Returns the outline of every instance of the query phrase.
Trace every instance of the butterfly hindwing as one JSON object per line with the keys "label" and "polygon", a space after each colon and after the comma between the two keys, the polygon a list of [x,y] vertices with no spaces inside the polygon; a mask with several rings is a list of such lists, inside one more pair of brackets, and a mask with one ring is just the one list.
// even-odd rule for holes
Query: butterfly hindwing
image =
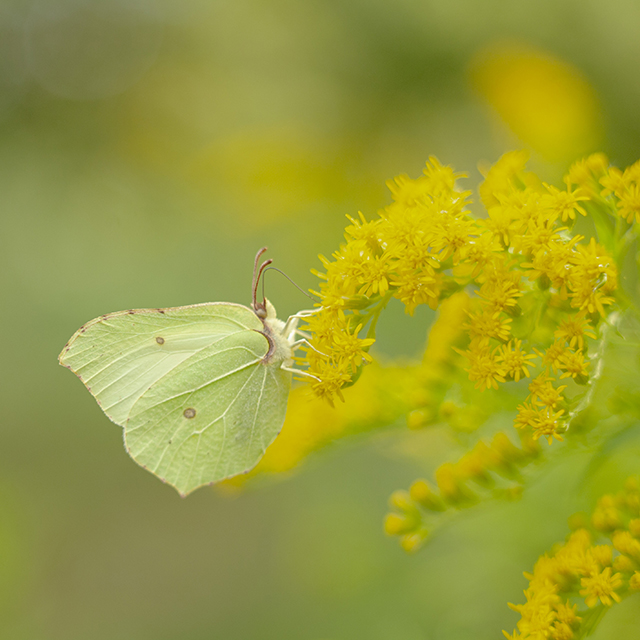
{"label": "butterfly hindwing", "polygon": [[268,341],[262,334],[253,331],[233,334],[201,351],[196,358],[186,360],[146,391],[133,406],[125,426],[125,443],[130,454],[136,461],[173,486],[183,495],[199,487],[249,470],[258,462],[267,447],[279,433],[284,419],[291,376],[277,366],[262,362]]}

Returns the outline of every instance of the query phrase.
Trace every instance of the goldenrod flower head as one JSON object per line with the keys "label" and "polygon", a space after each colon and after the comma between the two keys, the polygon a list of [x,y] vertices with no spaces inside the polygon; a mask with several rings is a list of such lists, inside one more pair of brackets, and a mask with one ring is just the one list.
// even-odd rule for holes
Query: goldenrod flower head
{"label": "goldenrod flower head", "polygon": [[595,529],[604,532],[610,532],[622,526],[622,515],[616,506],[600,501],[592,516],[592,524]]}
{"label": "goldenrod flower head", "polygon": [[523,429],[527,427],[531,427],[535,424],[539,414],[539,408],[531,403],[526,402],[518,406],[518,413],[514,421],[514,426],[517,428]]}
{"label": "goldenrod flower head", "polygon": [[612,565],[612,556],[613,550],[611,546],[607,545],[597,545],[590,548],[588,552],[596,565],[602,568]]}
{"label": "goldenrod flower head", "polygon": [[591,196],[597,195],[601,192],[600,180],[607,173],[609,165],[609,161],[606,155],[602,153],[595,153],[585,158],[577,161],[572,164],[567,175],[567,183],[579,186]]}
{"label": "goldenrod flower head", "polygon": [[556,608],[556,615],[558,621],[572,627],[581,621],[581,619],[577,614],[577,604],[570,605],[569,603],[560,603]]}
{"label": "goldenrod flower head", "polygon": [[566,190],[560,190],[553,186],[543,183],[548,192],[542,199],[543,206],[547,207],[554,217],[559,216],[565,223],[568,219],[575,220],[576,212],[586,217],[587,212],[579,203],[590,199],[587,194],[579,187],[572,191],[570,183],[567,179]]}
{"label": "goldenrod flower head", "polygon": [[472,341],[472,346],[481,349],[487,346],[491,338],[504,342],[508,341],[510,334],[510,324],[514,321],[510,318],[506,318],[501,315],[500,311],[493,311],[485,308],[469,314],[469,320],[463,327],[468,330],[470,336]]}
{"label": "goldenrod flower head", "polygon": [[434,492],[426,481],[422,480],[416,480],[411,486],[409,492],[411,498],[425,508],[434,511],[443,511],[446,507],[438,495]]}
{"label": "goldenrod flower head", "polygon": [[469,350],[464,353],[470,366],[464,369],[469,373],[469,379],[476,382],[475,387],[482,390],[491,388],[498,389],[498,382],[505,382],[506,370],[499,362],[497,350],[491,351],[487,345],[477,342],[471,346]]}
{"label": "goldenrod flower head", "polygon": [[585,341],[585,336],[596,340],[596,334],[594,333],[589,320],[584,312],[568,317],[560,323],[559,327],[554,334],[556,338],[564,338],[571,349],[577,348],[581,350],[584,349]]}
{"label": "goldenrod flower head", "polygon": [[565,623],[556,621],[553,626],[549,633],[548,637],[554,640],[571,640],[574,636],[573,631],[569,625]]}
{"label": "goldenrod flower head", "polygon": [[405,515],[401,515],[394,513],[388,513],[384,522],[384,531],[389,535],[397,535],[411,531],[415,526],[415,520],[412,518]]}
{"label": "goldenrod flower head", "polygon": [[612,563],[612,567],[614,571],[628,574],[634,571],[638,564],[634,562],[630,557],[620,554],[613,559]]}
{"label": "goldenrod flower head", "polygon": [[536,366],[529,361],[537,357],[535,354],[528,354],[521,349],[522,340],[513,340],[504,345],[499,348],[498,356],[498,360],[502,365],[506,371],[506,375],[510,377],[517,382],[521,376],[530,377],[529,367]]}
{"label": "goldenrod flower head", "polygon": [[466,173],[455,173],[452,167],[448,166],[443,166],[436,157],[430,156],[423,171],[429,184],[429,192],[435,194],[444,192],[447,193],[453,191],[455,187],[456,180],[467,177]]}
{"label": "goldenrod flower head", "polygon": [[549,407],[538,410],[536,416],[531,424],[534,439],[544,436],[548,441],[550,445],[554,438],[560,441],[564,440],[562,435],[567,427],[561,417],[566,411],[562,410],[555,412]]}
{"label": "goldenrod flower head", "polygon": [[640,562],[640,541],[632,536],[631,532],[624,530],[614,532],[612,539],[615,549],[628,556],[634,560]]}
{"label": "goldenrod flower head", "polygon": [[485,179],[479,189],[480,195],[483,202],[488,209],[500,203],[499,196],[509,196],[515,191],[519,190],[520,185],[524,184],[525,180],[525,174],[524,170],[529,157],[528,152],[522,150],[518,151],[512,151],[505,154],[493,165],[485,175]]}
{"label": "goldenrod flower head", "polygon": [[533,403],[538,406],[555,407],[563,401],[562,391],[566,388],[566,384],[555,388],[552,383],[556,380],[542,373],[529,384],[530,397]]}
{"label": "goldenrod flower head", "polygon": [[542,364],[549,370],[556,372],[558,371],[561,365],[563,357],[567,353],[568,349],[564,342],[560,340],[557,340],[548,347],[544,353],[537,350],[535,350],[542,359]]}
{"label": "goldenrod flower head", "polygon": [[640,185],[636,184],[629,184],[624,193],[620,196],[620,200],[617,205],[619,209],[619,215],[626,220],[627,223],[640,222]]}
{"label": "goldenrod flower head", "polygon": [[571,377],[579,383],[584,384],[588,379],[588,370],[589,362],[585,360],[584,353],[581,351],[572,351],[568,348],[561,357],[559,367],[564,372],[560,377],[560,379]]}
{"label": "goldenrod flower head", "polygon": [[620,573],[612,574],[612,567],[606,567],[602,572],[596,573],[581,579],[582,589],[579,594],[585,597],[585,604],[590,608],[596,606],[598,600],[607,606],[611,606],[613,601],[620,602],[621,597],[614,591],[622,586],[622,579]]}
{"label": "goldenrod flower head", "polygon": [[422,201],[425,196],[427,196],[430,184],[427,178],[420,178],[413,180],[405,173],[385,182],[390,191],[395,202],[405,207],[410,208],[418,206]]}

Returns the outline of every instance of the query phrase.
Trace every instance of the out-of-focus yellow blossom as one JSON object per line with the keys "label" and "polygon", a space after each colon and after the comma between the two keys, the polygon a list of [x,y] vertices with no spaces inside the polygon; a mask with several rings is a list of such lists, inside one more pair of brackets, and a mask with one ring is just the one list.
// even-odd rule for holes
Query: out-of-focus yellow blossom
{"label": "out-of-focus yellow blossom", "polygon": [[591,197],[599,195],[602,189],[600,179],[606,175],[609,167],[609,162],[607,156],[601,153],[596,153],[577,161],[572,164],[567,175],[567,180],[569,184],[573,184],[580,187]]}
{"label": "out-of-focus yellow blossom", "polygon": [[[410,550],[415,551],[427,538],[432,528],[436,526],[440,514],[449,510],[470,506],[478,501],[480,491],[488,491],[501,498],[514,498],[519,496],[520,486],[514,483],[514,478],[518,478],[518,469],[528,464],[539,455],[540,449],[534,441],[526,437],[522,439],[521,446],[517,446],[503,433],[497,433],[489,444],[480,441],[468,452],[457,461],[443,464],[435,472],[436,488],[432,488],[426,480],[418,479],[412,485],[402,504],[392,501],[391,506],[396,510],[387,516],[394,523],[396,517],[401,517],[403,522],[411,522],[413,527],[394,532],[385,523],[385,531],[390,535],[399,535],[401,545],[406,549],[403,539],[410,534],[414,543]],[[419,544],[415,537],[421,538]]]}
{"label": "out-of-focus yellow blossom", "polygon": [[548,52],[520,44],[496,43],[480,51],[471,62],[471,79],[475,88],[519,139],[547,159],[553,161],[567,161],[598,146],[603,130],[601,110],[594,90],[580,72],[570,64],[555,57]]}
{"label": "out-of-focus yellow blossom", "polygon": [[634,542],[640,544],[629,531],[637,511],[629,507],[640,495],[636,478],[627,482],[623,491],[618,494],[603,496],[599,501],[592,518],[594,522],[598,520],[597,514],[604,509],[617,509],[616,530],[611,539],[601,544],[595,544],[595,540],[602,535],[601,527],[593,531],[583,528],[572,532],[565,543],[554,547],[552,553],[543,555],[537,562],[532,573],[524,573],[530,584],[525,591],[526,604],[509,604],[510,608],[520,613],[521,617],[513,634],[503,633],[508,638],[536,639],[548,638],[554,640],[583,637],[589,629],[583,627],[588,618],[588,610],[601,604],[609,608],[632,592],[640,590],[640,574],[634,561],[629,563],[628,551],[635,552]]}
{"label": "out-of-focus yellow blossom", "polygon": [[585,604],[589,607],[594,607],[599,601],[608,606],[612,605],[613,601],[620,602],[621,598],[615,591],[623,585],[622,576],[618,573],[612,575],[612,569],[608,566],[599,573],[594,572],[587,576],[581,578],[581,584],[583,588],[579,594],[585,597]]}

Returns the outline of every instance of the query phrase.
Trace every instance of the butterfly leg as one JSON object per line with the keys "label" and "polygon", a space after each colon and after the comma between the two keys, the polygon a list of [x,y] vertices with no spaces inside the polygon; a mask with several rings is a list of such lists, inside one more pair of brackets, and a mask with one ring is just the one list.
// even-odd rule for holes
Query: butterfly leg
{"label": "butterfly leg", "polygon": [[320,311],[320,307],[319,309],[307,310],[303,310],[289,317],[285,323],[285,326],[283,332],[287,335],[296,331],[297,323],[299,319],[303,319],[311,316]]}
{"label": "butterfly leg", "polygon": [[283,370],[302,377],[312,379],[319,382],[321,381],[320,378],[303,370],[292,368],[294,367],[287,367],[283,365],[281,368]]}
{"label": "butterfly leg", "polygon": [[328,358],[328,355],[320,351],[316,348],[315,348],[307,339],[303,338],[291,343],[292,350],[296,350],[303,345],[311,349],[320,355]]}

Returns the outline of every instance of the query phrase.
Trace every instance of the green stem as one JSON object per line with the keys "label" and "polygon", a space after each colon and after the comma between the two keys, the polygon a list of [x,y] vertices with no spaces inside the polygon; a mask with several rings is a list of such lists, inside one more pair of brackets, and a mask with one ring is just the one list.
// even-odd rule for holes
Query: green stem
{"label": "green stem", "polygon": [[393,291],[389,290],[381,299],[380,301],[373,310],[371,316],[371,323],[367,332],[367,338],[375,338],[375,331],[378,320],[380,315],[382,311],[387,305],[393,295]]}

